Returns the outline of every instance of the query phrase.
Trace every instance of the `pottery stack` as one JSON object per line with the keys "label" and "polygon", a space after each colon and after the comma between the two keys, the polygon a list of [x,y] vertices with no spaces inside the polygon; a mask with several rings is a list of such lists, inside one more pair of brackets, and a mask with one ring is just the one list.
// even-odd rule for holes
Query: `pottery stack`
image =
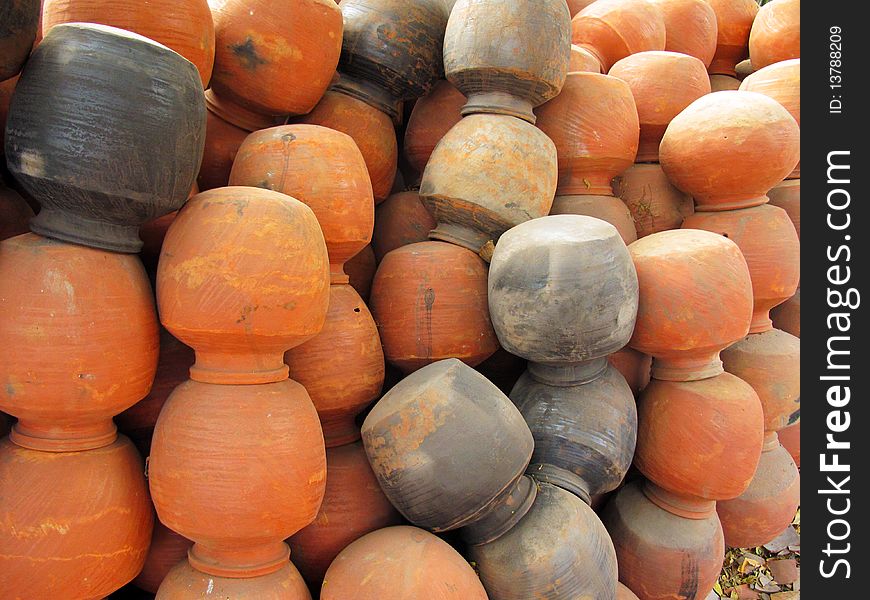
{"label": "pottery stack", "polygon": [[716,50],[712,61],[708,66],[708,70],[712,91],[738,90],[740,84],[736,66],[749,57],[749,39],[754,20],[759,11],[759,4],[754,0],[705,0],[713,9],[716,15],[718,32]]}
{"label": "pottery stack", "polygon": [[187,196],[203,154],[205,111],[201,79],[194,65],[170,49],[137,34],[105,26],[78,23],[54,26],[44,37],[20,77],[10,106],[5,137],[7,164],[16,181],[42,206],[28,233],[5,240],[0,251],[0,349],[4,384],[0,408],[18,418],[9,437],[0,442],[0,494],[3,498],[3,533],[0,537],[0,589],[14,597],[101,598],[121,587],[141,572],[154,523],[142,459],[129,439],[117,433],[112,417],[147,396],[154,377],[158,352],[158,325],[151,287],[141,262],[133,255],[142,245],[137,233],[141,223],[177,209]]}

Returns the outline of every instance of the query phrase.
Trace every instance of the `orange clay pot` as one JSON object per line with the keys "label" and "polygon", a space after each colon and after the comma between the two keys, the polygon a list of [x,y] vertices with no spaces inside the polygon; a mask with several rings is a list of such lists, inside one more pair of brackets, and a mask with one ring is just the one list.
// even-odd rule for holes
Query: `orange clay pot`
{"label": "orange clay pot", "polygon": [[767,192],[790,173],[800,159],[800,130],[794,119],[777,101],[758,93],[738,91],[709,94],[698,99],[671,121],[660,145],[660,163],[674,185],[695,198],[697,210],[726,210],[751,207],[767,202]]}
{"label": "orange clay pot", "polygon": [[391,196],[383,203],[376,208],[374,230],[372,238],[372,245],[377,260],[381,261],[388,252],[409,244],[426,241],[429,233],[436,225],[435,219],[421,201],[417,192],[401,192]]}
{"label": "orange clay pot", "polygon": [[708,500],[723,500],[737,497],[746,489],[755,474],[762,448],[764,433],[764,417],[758,396],[750,385],[729,373],[723,373],[715,377],[691,382],[652,381],[646,388],[638,401],[638,438],[634,464],[646,477],[660,487],[685,498]]}
{"label": "orange clay pot", "polygon": [[191,369],[191,379],[222,384],[275,382],[287,378],[288,369],[283,360],[285,351],[310,339],[322,329],[328,307],[329,267],[326,246],[315,215],[306,205],[281,193],[257,188],[229,187],[201,193],[188,201],[167,233],[158,267],[157,297],[162,323],[177,338],[196,350],[196,362]]}
{"label": "orange clay pot", "polygon": [[760,333],[773,328],[768,311],[794,295],[800,281],[800,243],[793,225],[784,209],[768,205],[761,205],[749,209],[715,212],[699,212],[685,219],[682,228],[706,230],[722,235],[737,244],[746,259],[752,281],[754,304],[754,310],[750,333]]}
{"label": "orange clay pot", "polygon": [[143,566],[151,537],[153,514],[148,497],[143,462],[130,441],[121,436],[107,446],[82,452],[41,452],[20,447],[7,438],[0,440],[0,497],[4,498],[0,516],[0,587],[5,598],[103,598],[132,580]]}
{"label": "orange clay pot", "polygon": [[783,447],[787,450],[794,460],[797,467],[800,468],[800,421],[778,432],[778,438]]}
{"label": "orange clay pot", "polygon": [[404,139],[404,153],[408,163],[420,178],[436,145],[453,126],[461,120],[462,116],[460,112],[466,101],[466,97],[449,82],[443,79],[437,83],[429,94],[416,101],[406,128]]}
{"label": "orange clay pot", "polygon": [[193,542],[167,528],[160,521],[156,519],[145,564],[140,572],[132,582],[136,587],[152,594],[156,593],[161,583],[166,577],[170,570],[182,561],[186,562],[188,551]]}
{"label": "orange clay pot", "polygon": [[666,44],[664,50],[681,53],[698,58],[703,64],[705,69],[712,61],[716,51],[718,30],[716,14],[711,5],[704,0],[650,0],[659,9],[665,23],[666,33]]}
{"label": "orange clay pot", "polygon": [[4,81],[0,81],[0,157],[5,156],[5,127],[10,101],[19,78],[17,75]]}
{"label": "orange clay pot", "polygon": [[596,0],[567,0],[567,3],[571,17],[575,16],[579,12],[595,1]]}
{"label": "orange clay pot", "polygon": [[796,230],[799,239],[800,237],[800,179],[791,179],[782,182],[768,192],[769,202],[771,205],[779,207],[786,211]]}
{"label": "orange clay pot", "polygon": [[711,92],[709,77],[703,63],[695,57],[673,52],[652,51],[634,54],[619,61],[611,68],[609,74],[626,82],[631,90],[636,104],[640,127],[640,138],[636,162],[658,162],[660,142],[671,120],[697,99]]}
{"label": "orange clay pot", "polygon": [[344,548],[367,533],[402,522],[402,518],[383,493],[367,459],[365,451],[361,442],[327,449],[327,483],[325,497],[315,521],[289,539],[292,559],[312,589],[318,589],[329,566],[335,558]]}
{"label": "orange clay pot", "polygon": [[637,596],[630,590],[622,584],[618,582],[617,587],[617,591],[616,600],[638,600]]}
{"label": "orange clay pot", "polygon": [[311,112],[303,116],[295,118],[293,122],[324,126],[346,134],[354,140],[363,156],[370,176],[375,202],[379,203],[386,199],[390,193],[397,170],[398,149],[394,125],[388,116],[363,101],[340,92],[330,90],[325,93],[320,101]]}
{"label": "orange clay pot", "polygon": [[367,245],[355,256],[345,263],[345,270],[349,279],[349,285],[355,289],[364,302],[368,302],[372,283],[377,267],[377,263],[374,252],[371,245]]}
{"label": "orange clay pot", "polygon": [[304,203],[312,209],[323,233],[329,255],[332,284],[345,284],[349,281],[343,269],[344,263],[365,247],[371,239],[374,220],[374,205],[370,181],[364,160],[352,138],[338,131],[315,125],[286,125],[256,132],[248,136],[238,151],[230,176],[230,185],[259,187],[283,193]]}
{"label": "orange clay pot", "polygon": [[786,449],[781,446],[775,433],[770,433],[765,440],[765,445],[755,477],[745,492],[739,498],[718,503],[717,510],[722,523],[726,544],[730,547],[744,548],[760,546],[769,542],[785,530],[792,522],[800,502],[800,475],[794,461]]}
{"label": "orange clay pot", "polygon": [[798,289],[794,296],[785,302],[774,308],[771,312],[771,317],[774,327],[784,331],[800,339],[800,289]]}
{"label": "orange clay pot", "polygon": [[612,195],[611,180],[634,162],[638,143],[639,125],[636,106],[629,86],[614,77],[592,73],[570,73],[561,94],[538,109],[538,126],[555,144],[558,156],[558,180],[557,195]]}
{"label": "orange clay pot", "polygon": [[711,92],[730,91],[736,91],[740,89],[741,81],[738,79],[729,75],[714,74],[709,77],[710,80]]}
{"label": "orange clay pot", "polygon": [[664,50],[666,43],[666,26],[661,12],[657,6],[645,0],[598,0],[585,8],[572,19],[572,42],[588,49],[595,54],[602,66],[603,71],[608,72],[613,64],[619,60],[634,53],[651,50]]}
{"label": "orange clay pot", "polygon": [[601,73],[601,66],[597,57],[588,49],[577,45],[571,44],[571,52],[568,69],[568,73],[577,72],[586,72]]}
{"label": "orange clay pot", "polygon": [[626,245],[636,241],[637,237],[631,214],[623,202],[612,196],[582,195],[572,195],[568,196],[555,196],[550,215],[573,214],[591,216],[605,221],[613,225],[617,230]]}
{"label": "orange clay pot", "polygon": [[800,58],[800,0],[774,0],[760,9],[753,23],[749,39],[749,51],[753,66],[758,70],[775,63],[795,58]]}
{"label": "orange clay pot", "polygon": [[8,187],[0,179],[0,241],[25,233],[29,232],[29,220],[34,217],[34,212],[25,200],[14,190]]}
{"label": "orange clay pot", "polygon": [[320,595],[321,600],[382,600],[386,598],[437,598],[441,600],[487,600],[487,595],[475,572],[462,556],[443,540],[421,529],[405,526],[385,528],[365,535],[343,550],[328,569]]}
{"label": "orange clay pot", "polygon": [[222,100],[265,115],[305,114],[312,110],[325,92],[333,77],[341,51],[343,27],[341,11],[332,0],[302,0],[280,3],[244,0],[226,0],[213,6],[216,44],[215,63],[211,87]]}
{"label": "orange clay pot", "polygon": [[203,86],[206,88],[211,77],[215,54],[215,30],[211,12],[207,0],[160,0],[143,3],[130,0],[44,0],[42,16],[42,33],[46,33],[54,26],[61,23],[86,22],[108,25],[134,32],[154,40],[174,50],[193,63],[198,69]]}
{"label": "orange clay pot", "polygon": [[370,302],[370,307],[379,329],[386,359],[407,375],[426,365],[447,358],[458,358],[470,366],[476,366],[495,352],[498,342],[490,321],[487,297],[487,265],[474,253],[454,245],[441,242],[424,242],[404,246],[387,254],[382,261],[375,276]]}
{"label": "orange clay pot", "polygon": [[776,329],[772,329],[763,333],[750,335],[723,351],[722,357],[726,370],[752,385],[759,397],[764,411],[766,431],[777,431],[797,421],[800,417],[800,339],[788,333]]}
{"label": "orange clay pot", "polygon": [[[800,125],[800,58],[779,62],[754,72],[746,78],[740,86],[741,90],[761,93],[774,99],[784,107]],[[800,179],[800,162],[790,174],[788,179]]]}
{"label": "orange clay pot", "polygon": [[0,242],[0,364],[0,409],[19,418],[11,434],[14,443],[32,449],[61,452],[97,448],[114,443],[117,430],[111,418],[147,395],[156,372],[158,349],[158,329],[151,288],[140,261],[134,256],[112,253],[48,239],[29,233]]}
{"label": "orange clay pot", "polygon": [[709,73],[736,76],[735,66],[749,55],[748,47],[750,31],[759,8],[758,3],[754,0],[705,0],[714,10],[716,15],[718,36],[716,51],[713,59],[708,68]]}
{"label": "orange clay pot", "polygon": [[609,362],[622,374],[632,391],[636,396],[650,383],[651,375],[652,357],[637,351],[626,345],[625,347],[614,353],[608,356]]}
{"label": "orange clay pot", "polygon": [[285,562],[278,571],[253,579],[245,579],[213,576],[196,570],[185,561],[178,564],[167,574],[154,600],[194,600],[213,597],[237,600],[311,600],[311,595],[301,575],[292,563]]}
{"label": "orange clay pot", "polygon": [[164,406],[155,428],[149,464],[150,489],[159,518],[167,527],[196,542],[189,554],[190,564],[201,572],[221,577],[254,578],[278,571],[287,564],[289,552],[284,540],[313,521],[322,502],[326,479],[326,457],[319,421],[306,391],[299,383],[287,379],[263,385],[219,385],[189,381],[177,387]]}
{"label": "orange clay pot", "polygon": [[642,238],[653,233],[679,228],[686,217],[694,213],[694,203],[692,197],[676,189],[670,182],[659,164],[634,164],[614,179],[613,185],[615,193],[627,206],[632,218],[637,238]]}

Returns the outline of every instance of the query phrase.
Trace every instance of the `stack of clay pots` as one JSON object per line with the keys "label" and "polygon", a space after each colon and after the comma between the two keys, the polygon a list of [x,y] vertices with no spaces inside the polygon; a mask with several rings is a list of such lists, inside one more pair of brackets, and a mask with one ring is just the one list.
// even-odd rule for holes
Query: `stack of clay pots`
{"label": "stack of clay pots", "polygon": [[714,10],[716,16],[718,32],[716,50],[712,61],[708,66],[712,91],[738,90],[740,84],[736,66],[749,56],[749,39],[754,20],[760,9],[756,0],[705,0]]}
{"label": "stack of clay pots", "polygon": [[143,567],[154,521],[142,459],[129,439],[118,434],[111,418],[148,395],[157,366],[158,326],[151,288],[141,262],[133,255],[142,245],[137,233],[142,222],[176,210],[186,199],[201,159],[205,134],[205,105],[197,67],[164,46],[133,33],[100,25],[68,24],[50,29],[21,74],[9,112],[5,141],[8,167],[20,185],[42,206],[28,233],[4,241],[0,250],[0,328],[3,389],[0,408],[18,418],[9,437],[0,442],[0,490],[4,513],[0,549],[0,588],[11,597],[103,598],[133,579]]}

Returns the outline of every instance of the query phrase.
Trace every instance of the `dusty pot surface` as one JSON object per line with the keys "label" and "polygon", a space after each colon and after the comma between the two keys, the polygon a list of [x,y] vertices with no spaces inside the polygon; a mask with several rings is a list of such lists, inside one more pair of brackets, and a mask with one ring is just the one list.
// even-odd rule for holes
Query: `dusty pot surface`
{"label": "dusty pot surface", "polygon": [[638,239],[657,232],[680,228],[685,218],[694,213],[694,202],[691,196],[682,192],[672,185],[659,164],[654,163],[644,164],[634,164],[614,179],[613,185],[615,193],[628,207]]}
{"label": "dusty pot surface", "polygon": [[612,195],[611,180],[634,162],[638,145],[639,127],[638,112],[630,87],[615,77],[593,73],[570,73],[561,94],[538,109],[538,126],[555,144],[558,157],[558,195]]}
{"label": "dusty pot surface", "polygon": [[18,73],[30,54],[37,33],[40,16],[41,4],[40,0],[10,0],[3,3],[0,13],[0,20],[3,24],[3,29],[0,33],[0,81],[10,78]]}
{"label": "dusty pot surface", "polygon": [[272,573],[254,578],[240,578],[222,577],[204,573],[191,567],[187,560],[179,563],[168,573],[156,595],[155,600],[197,600],[213,596],[220,598],[231,598],[235,600],[311,600],[311,595],[301,575],[292,563],[285,561],[280,569]]}
{"label": "dusty pot surface", "polygon": [[141,570],[132,583],[140,589],[150,593],[155,594],[170,570],[181,562],[187,563],[188,550],[192,546],[193,542],[167,528],[159,520],[155,520],[154,529],[145,563]]}
{"label": "dusty pot surface", "polygon": [[466,97],[449,82],[443,79],[437,83],[430,92],[415,103],[405,130],[403,150],[407,161],[420,178],[436,145],[453,126],[462,119],[461,109],[466,104]]}
{"label": "dusty pot surface", "polygon": [[596,218],[607,222],[615,227],[626,245],[633,243],[638,238],[632,214],[623,202],[617,197],[606,195],[569,195],[567,196],[555,196],[550,215],[581,215]]}
{"label": "dusty pot surface", "polygon": [[767,192],[790,173],[800,158],[800,128],[785,108],[773,99],[755,92],[726,91],[705,95],[695,101],[672,120],[665,133],[660,146],[660,163],[674,185],[695,198],[697,210],[716,211],[751,207],[767,202]]}
{"label": "dusty pot surface", "polygon": [[616,600],[638,600],[637,596],[630,590],[621,583],[618,583],[617,586],[616,596]]}
{"label": "dusty pot surface", "polygon": [[735,66],[749,55],[749,38],[754,19],[759,11],[758,3],[754,0],[705,0],[715,11],[717,23],[717,48],[713,59],[707,70],[712,74],[736,76]]}
{"label": "dusty pot surface", "polygon": [[651,373],[652,357],[635,350],[628,346],[625,347],[607,357],[609,362],[622,374],[632,391],[636,396],[649,384],[651,377]]}
{"label": "dusty pot surface", "polygon": [[43,207],[30,226],[34,232],[64,240],[119,252],[137,252],[142,246],[137,230],[142,223],[178,209],[188,196],[202,158],[206,119],[201,80],[194,65],[168,48],[136,34],[108,26],[79,23],[52,27],[33,54],[21,76],[9,110],[5,142],[8,167],[17,180]]}
{"label": "dusty pot surface", "polygon": [[601,73],[601,65],[596,55],[587,48],[572,44],[571,47],[571,52],[568,69],[568,73],[579,72],[584,72]]}
{"label": "dusty pot surface", "polygon": [[597,56],[604,72],[609,72],[611,66],[619,60],[634,53],[651,50],[665,50],[666,40],[666,26],[662,13],[656,5],[646,0],[599,0],[592,3],[572,18],[572,42],[588,49]]}
{"label": "dusty pot surface", "polygon": [[703,64],[705,68],[710,65],[716,52],[718,28],[716,13],[711,5],[704,0],[651,0],[660,11],[665,23],[666,33],[666,41],[665,50],[689,55],[699,59]]}
{"label": "dusty pot surface", "polygon": [[428,234],[436,225],[436,221],[427,208],[423,205],[417,192],[401,192],[392,195],[384,202],[376,207],[374,229],[372,239],[372,245],[376,258],[380,261],[391,251],[406,245],[428,240]]}
{"label": "dusty pot surface", "polygon": [[782,330],[796,337],[800,338],[800,289],[798,289],[794,296],[782,304],[774,308],[771,312],[771,317],[775,328]]}
{"label": "dusty pot surface", "polygon": [[749,38],[749,52],[754,69],[761,69],[772,64],[794,58],[800,58],[800,0],[774,0],[761,8],[752,24],[752,28]]}
{"label": "dusty pot surface", "polygon": [[799,239],[800,239],[800,179],[789,179],[779,184],[768,192],[769,202],[771,205],[779,207],[786,211],[794,226]]}

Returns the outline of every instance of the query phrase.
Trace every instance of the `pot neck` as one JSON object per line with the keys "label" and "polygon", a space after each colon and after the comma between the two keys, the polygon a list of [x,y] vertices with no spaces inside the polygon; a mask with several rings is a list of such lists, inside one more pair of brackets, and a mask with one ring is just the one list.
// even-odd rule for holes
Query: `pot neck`
{"label": "pot neck", "polygon": [[494,541],[509,531],[529,512],[537,494],[537,485],[529,476],[521,475],[486,507],[473,523],[462,529],[462,538],[471,545],[480,545]]}
{"label": "pot neck", "polygon": [[605,356],[581,362],[555,365],[529,361],[527,368],[530,376],[536,381],[550,386],[567,387],[586,384],[596,380],[602,376],[608,367],[608,360]]}
{"label": "pot neck", "polygon": [[206,106],[208,110],[223,120],[238,128],[251,132],[276,126],[286,123],[287,117],[278,117],[261,115],[243,107],[231,100],[219,96],[209,88],[205,93]]}
{"label": "pot neck", "polygon": [[643,488],[643,492],[648,499],[662,509],[674,515],[693,520],[702,520],[716,514],[716,501],[682,496],[665,490],[650,481],[646,481]]}
{"label": "pot neck", "polygon": [[330,90],[338,92],[362,101],[387,115],[395,123],[399,122],[402,101],[393,96],[387,89],[372,82],[341,72],[339,80],[331,86]]}

